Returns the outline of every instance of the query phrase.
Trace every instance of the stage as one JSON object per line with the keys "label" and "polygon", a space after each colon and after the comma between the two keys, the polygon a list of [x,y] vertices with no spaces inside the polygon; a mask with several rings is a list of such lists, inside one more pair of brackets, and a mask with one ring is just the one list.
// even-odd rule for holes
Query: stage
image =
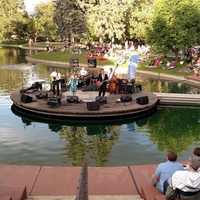
{"label": "stage", "polygon": [[20,113],[32,116],[39,117],[56,120],[64,120],[75,119],[90,120],[103,119],[101,120],[114,119],[121,119],[125,117],[137,117],[146,115],[150,114],[156,110],[158,98],[154,93],[146,91],[141,91],[130,94],[110,94],[107,92],[105,97],[98,97],[98,91],[84,91],[78,90],[75,97],[72,96],[71,92],[67,91],[61,91],[59,96],[53,96],[52,91],[41,90],[35,91],[30,90],[26,92],[18,91],[13,92],[10,97],[13,102],[13,109]]}

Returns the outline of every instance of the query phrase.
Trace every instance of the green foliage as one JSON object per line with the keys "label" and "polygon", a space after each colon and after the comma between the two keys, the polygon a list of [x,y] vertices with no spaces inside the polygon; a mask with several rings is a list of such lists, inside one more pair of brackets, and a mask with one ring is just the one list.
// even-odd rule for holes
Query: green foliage
{"label": "green foliage", "polygon": [[50,2],[46,3],[40,3],[36,6],[34,16],[31,17],[34,17],[32,29],[33,33],[37,39],[37,37],[40,37],[47,39],[47,37],[49,41],[51,41],[57,38],[57,27],[55,23],[54,22],[53,18],[55,11],[55,7],[53,2]]}
{"label": "green foliage", "polygon": [[[168,150],[169,149],[174,149],[177,153],[181,152],[185,149],[187,151],[190,145],[196,141],[199,141],[200,137],[198,129],[200,128],[199,122],[200,110],[187,109],[187,113],[184,109],[180,109],[176,108],[178,109],[165,109],[161,110],[155,115],[149,118],[148,122],[148,126],[150,134],[150,139],[157,145],[157,149],[160,151]],[[189,123],[191,126],[188,126]],[[194,126],[192,126],[193,123]]]}
{"label": "green foliage", "polygon": [[153,6],[154,11],[153,13],[151,22],[149,27],[147,27],[146,36],[146,41],[156,49],[158,49],[164,53],[165,53],[174,46],[175,48],[174,54],[175,52],[176,56],[179,49],[185,49],[192,46],[197,44],[199,35],[200,26],[199,22],[200,15],[200,11],[197,6],[197,1],[195,0],[190,1],[186,0],[181,1],[177,0],[157,0],[154,7]]}
{"label": "green foliage", "polygon": [[[0,17],[0,39],[5,38],[10,39],[11,34],[12,35],[16,35],[21,36],[21,35],[24,31],[24,29],[28,19],[28,15],[26,11],[25,10],[25,6],[23,0],[0,0],[0,8],[1,12]],[[21,24],[21,26],[18,25]]]}
{"label": "green foliage", "polygon": [[63,39],[67,39],[68,37],[71,41],[74,38],[79,36],[79,38],[84,36],[84,32],[85,34],[87,31],[87,27],[85,19],[85,16],[83,12],[80,8],[76,0],[75,1],[65,0],[58,0],[60,1],[56,1],[55,7],[56,9],[54,15],[54,21],[57,25],[58,28],[57,29],[59,36]]}

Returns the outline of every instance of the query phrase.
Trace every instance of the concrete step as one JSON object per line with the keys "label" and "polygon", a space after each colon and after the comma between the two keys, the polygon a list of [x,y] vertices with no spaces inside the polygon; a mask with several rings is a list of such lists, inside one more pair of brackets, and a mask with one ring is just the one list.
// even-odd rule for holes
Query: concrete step
{"label": "concrete step", "polygon": [[153,93],[156,94],[159,100],[159,104],[162,105],[177,105],[194,106],[200,106],[200,95],[198,94],[182,94],[166,93]]}
{"label": "concrete step", "polygon": [[[0,199],[7,200],[11,200],[9,199],[16,200],[25,200],[27,197],[26,186],[18,185],[14,185],[8,184],[10,185],[0,185],[0,197],[1,197]],[[4,197],[5,199],[2,198]],[[10,198],[11,197],[13,198]]]}
{"label": "concrete step", "polygon": [[[89,198],[89,200],[142,200],[142,198],[138,195],[90,195]],[[77,198],[74,196],[29,196],[27,200],[74,200]]]}
{"label": "concrete step", "polygon": [[10,195],[0,195],[0,200],[12,200],[12,196]]}
{"label": "concrete step", "polygon": [[164,195],[155,188],[154,186],[150,185],[143,185],[141,188],[141,195],[144,200],[166,200],[166,199],[165,195]]}

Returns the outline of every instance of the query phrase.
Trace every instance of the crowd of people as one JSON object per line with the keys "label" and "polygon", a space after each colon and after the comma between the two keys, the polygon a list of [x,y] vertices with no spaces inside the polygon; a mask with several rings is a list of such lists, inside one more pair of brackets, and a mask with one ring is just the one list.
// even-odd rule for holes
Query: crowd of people
{"label": "crowd of people", "polygon": [[152,185],[153,185],[161,192],[167,196],[165,197],[169,200],[179,199],[184,200],[199,200],[200,198],[200,147],[196,147],[193,152],[193,155],[190,156],[188,160],[188,164],[186,165],[180,164],[182,163],[177,162],[177,153],[172,150],[168,151],[167,154],[167,161],[159,164],[155,171],[155,173],[152,177]]}

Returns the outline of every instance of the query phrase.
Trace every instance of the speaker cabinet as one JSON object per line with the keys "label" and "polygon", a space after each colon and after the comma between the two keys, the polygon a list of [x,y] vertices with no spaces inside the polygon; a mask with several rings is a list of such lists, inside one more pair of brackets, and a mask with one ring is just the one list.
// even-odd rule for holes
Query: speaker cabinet
{"label": "speaker cabinet", "polygon": [[59,98],[55,97],[49,97],[48,100],[47,104],[50,106],[55,107],[59,105]]}
{"label": "speaker cabinet", "polygon": [[31,103],[33,99],[32,97],[22,93],[21,96],[21,102],[24,103]]}
{"label": "speaker cabinet", "polygon": [[43,92],[37,91],[36,91],[35,95],[36,93],[36,98],[39,99],[47,99],[48,97],[48,96],[47,92]]}
{"label": "speaker cabinet", "polygon": [[96,101],[92,102],[87,102],[87,109],[90,111],[98,111],[100,108],[100,102],[99,101]]}
{"label": "speaker cabinet", "polygon": [[77,58],[70,58],[70,67],[78,67],[79,65],[79,59]]}
{"label": "speaker cabinet", "polygon": [[149,103],[149,99],[148,96],[142,96],[144,97],[140,97],[136,99],[136,102],[141,105],[144,105]]}
{"label": "speaker cabinet", "polygon": [[67,96],[67,102],[70,103],[78,103],[78,99],[79,101],[78,96]]}
{"label": "speaker cabinet", "polygon": [[127,84],[125,89],[125,93],[128,94],[133,94],[135,92],[134,87],[132,84]]}
{"label": "speaker cabinet", "polygon": [[121,102],[131,102],[132,100],[132,96],[130,95],[125,95],[120,97]]}
{"label": "speaker cabinet", "polygon": [[99,103],[101,104],[106,104],[107,102],[107,97],[96,96],[95,101],[101,102]]}
{"label": "speaker cabinet", "polygon": [[96,68],[97,64],[97,59],[93,57],[89,58],[88,59],[88,67],[91,68]]}

